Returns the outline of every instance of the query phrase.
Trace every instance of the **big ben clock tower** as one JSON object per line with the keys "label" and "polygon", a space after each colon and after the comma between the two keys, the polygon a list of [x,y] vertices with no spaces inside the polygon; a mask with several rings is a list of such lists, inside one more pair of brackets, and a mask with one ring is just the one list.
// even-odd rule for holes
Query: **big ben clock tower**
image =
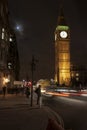
{"label": "big ben clock tower", "polygon": [[60,12],[60,14],[58,18],[58,26],[56,27],[55,34],[55,78],[56,82],[58,82],[61,86],[62,84],[69,85],[70,81],[70,29],[68,25],[66,23],[65,18],[63,13],[63,9],[61,9]]}

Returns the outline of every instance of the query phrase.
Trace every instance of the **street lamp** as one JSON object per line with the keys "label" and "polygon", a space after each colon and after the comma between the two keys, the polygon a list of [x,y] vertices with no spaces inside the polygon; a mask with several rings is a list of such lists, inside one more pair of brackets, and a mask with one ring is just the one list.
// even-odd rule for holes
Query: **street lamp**
{"label": "street lamp", "polygon": [[4,85],[9,82],[9,79],[4,77],[3,79],[3,83]]}
{"label": "street lamp", "polygon": [[33,104],[33,86],[34,76],[34,72],[36,68],[36,62],[38,62],[34,57],[33,55],[32,57],[31,68],[32,76],[32,80],[31,93],[31,107]]}

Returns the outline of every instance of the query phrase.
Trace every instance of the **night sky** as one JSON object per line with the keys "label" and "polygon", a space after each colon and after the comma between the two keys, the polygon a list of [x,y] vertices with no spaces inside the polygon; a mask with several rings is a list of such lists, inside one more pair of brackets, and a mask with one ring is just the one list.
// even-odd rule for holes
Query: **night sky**
{"label": "night sky", "polygon": [[[34,74],[35,81],[36,80],[43,78],[47,79],[54,78],[55,60],[55,49],[54,32],[58,22],[58,15],[61,2],[61,0],[8,0],[9,4],[9,9],[10,15],[9,13],[9,18],[11,25],[15,32],[17,40],[21,69],[20,73],[21,77],[21,79],[26,79],[27,76],[30,80],[31,78],[31,66],[30,66],[33,54],[35,57],[38,61],[36,64],[36,70]],[[68,25],[70,26],[71,38],[70,50],[71,52],[71,62],[75,64],[82,65],[87,65],[87,38],[87,16],[86,11],[87,13],[86,1],[76,0],[65,0],[63,3],[64,10],[64,14]],[[19,29],[17,30],[16,26],[19,26]]]}

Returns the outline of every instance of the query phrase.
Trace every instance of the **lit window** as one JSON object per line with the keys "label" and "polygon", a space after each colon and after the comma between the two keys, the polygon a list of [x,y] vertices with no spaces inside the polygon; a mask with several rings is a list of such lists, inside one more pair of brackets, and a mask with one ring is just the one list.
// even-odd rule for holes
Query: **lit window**
{"label": "lit window", "polygon": [[76,81],[79,81],[79,79],[80,78],[76,77]]}
{"label": "lit window", "polygon": [[76,76],[79,76],[79,73],[76,73]]}
{"label": "lit window", "polygon": [[2,32],[4,32],[4,28],[2,28]]}
{"label": "lit window", "polygon": [[12,42],[12,38],[9,38],[9,41]]}
{"label": "lit window", "polygon": [[2,29],[2,39],[4,39],[5,35],[5,31],[3,27]]}
{"label": "lit window", "polygon": [[8,65],[8,69],[11,69],[12,67],[12,63],[9,62]]}

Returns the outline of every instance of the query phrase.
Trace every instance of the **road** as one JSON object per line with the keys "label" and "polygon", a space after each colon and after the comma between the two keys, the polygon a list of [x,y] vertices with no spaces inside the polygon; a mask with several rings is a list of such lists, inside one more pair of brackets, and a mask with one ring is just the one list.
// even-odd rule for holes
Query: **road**
{"label": "road", "polygon": [[68,97],[53,96],[51,97],[47,96],[43,96],[43,103],[51,108],[55,111],[62,117],[63,121],[64,121],[65,129],[80,130],[87,130],[87,103],[86,99],[87,100],[86,98],[78,97],[77,96],[73,98],[74,97],[66,98]]}
{"label": "road", "polygon": [[35,103],[37,103],[36,96],[37,97],[34,93],[33,101],[33,105],[32,107],[30,106],[31,102],[30,103],[30,98],[26,98],[26,97],[25,93],[24,95],[20,93],[21,94],[6,94],[6,96],[0,95],[0,130],[46,130],[46,128],[48,124],[48,119],[51,118],[55,119],[56,121],[61,123],[62,126],[63,124],[63,123],[61,119],[58,115],[55,115],[55,112],[50,109],[49,107],[45,106],[44,105],[40,107],[40,106]]}

